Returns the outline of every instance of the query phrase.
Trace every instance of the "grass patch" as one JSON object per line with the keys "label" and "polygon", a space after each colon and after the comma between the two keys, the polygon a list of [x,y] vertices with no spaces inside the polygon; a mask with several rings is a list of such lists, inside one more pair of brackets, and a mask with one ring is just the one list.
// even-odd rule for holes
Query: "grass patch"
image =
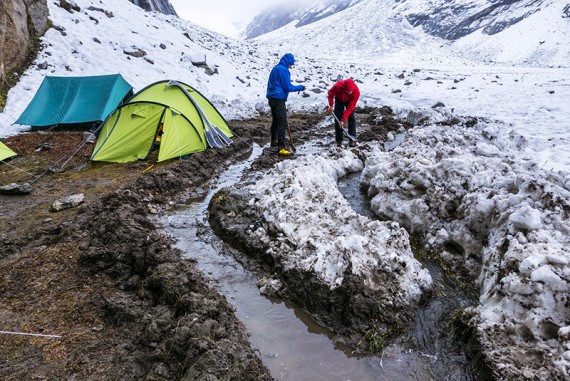
{"label": "grass patch", "polygon": [[381,332],[375,324],[365,332],[362,338],[357,344],[357,348],[364,347],[366,351],[370,354],[374,354],[383,351],[386,347],[391,341],[407,332],[406,328],[402,325],[398,324],[394,324],[389,326],[385,332]]}
{"label": "grass patch", "polygon": [[478,287],[474,284],[474,280],[459,271],[452,269],[446,261],[441,257],[441,250],[433,248],[427,248],[423,243],[423,236],[416,234],[410,237],[410,245],[415,259],[422,261],[428,261],[434,263],[442,269],[445,276],[445,282],[453,284],[457,288],[459,288],[471,295],[477,296],[479,292]]}

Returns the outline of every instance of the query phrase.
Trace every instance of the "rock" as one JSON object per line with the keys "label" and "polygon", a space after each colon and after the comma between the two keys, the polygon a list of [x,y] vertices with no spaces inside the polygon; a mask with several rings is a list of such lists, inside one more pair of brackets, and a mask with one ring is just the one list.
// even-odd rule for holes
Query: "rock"
{"label": "rock", "polygon": [[81,10],[79,6],[72,0],[60,0],[59,6],[70,12],[73,10],[78,12]]}
{"label": "rock", "polygon": [[282,288],[282,284],[280,280],[276,279],[268,279],[264,277],[257,282],[257,285],[261,294],[269,296],[271,296],[275,294]]}
{"label": "rock", "polygon": [[83,203],[84,199],[84,194],[73,194],[63,199],[57,200],[53,202],[49,211],[56,212],[71,208],[76,207]]}
{"label": "rock", "polygon": [[24,183],[20,184],[16,183],[13,183],[0,187],[0,194],[9,195],[17,195],[28,194],[32,192],[32,186],[28,183]]}
{"label": "rock", "polygon": [[48,9],[46,0],[13,0],[15,1],[3,2],[0,8],[0,29],[3,40],[1,45],[0,64],[0,82],[6,80],[9,73],[21,70],[27,57],[31,52],[33,39],[43,34],[47,28],[47,23]]}
{"label": "rock", "polygon": [[130,56],[139,58],[143,57],[147,55],[146,51],[145,51],[141,49],[136,49],[132,51],[123,51],[123,53]]}
{"label": "rock", "polygon": [[44,143],[35,147],[35,152],[43,151],[47,151],[52,149],[52,146],[48,143]]}
{"label": "rock", "polygon": [[40,70],[47,70],[48,66],[49,68],[49,63],[48,65],[47,61],[45,61],[43,62],[38,64],[37,67]]}
{"label": "rock", "polygon": [[83,132],[83,138],[86,143],[91,143],[91,144],[95,143],[96,137],[94,133],[88,131],[84,131],[86,132]]}

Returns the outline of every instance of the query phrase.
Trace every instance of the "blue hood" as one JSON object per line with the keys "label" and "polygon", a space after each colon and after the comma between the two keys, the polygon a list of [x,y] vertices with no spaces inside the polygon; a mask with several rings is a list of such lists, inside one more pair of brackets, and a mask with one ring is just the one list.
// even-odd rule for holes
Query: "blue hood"
{"label": "blue hood", "polygon": [[293,54],[289,53],[287,53],[280,59],[279,64],[281,65],[285,65],[283,66],[289,67],[289,65],[294,65],[295,61]]}

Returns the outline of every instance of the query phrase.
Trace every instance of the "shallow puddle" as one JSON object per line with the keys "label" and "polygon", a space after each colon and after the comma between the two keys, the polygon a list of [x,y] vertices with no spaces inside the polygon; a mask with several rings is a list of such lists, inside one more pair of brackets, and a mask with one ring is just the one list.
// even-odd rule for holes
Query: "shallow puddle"
{"label": "shallow puddle", "polygon": [[[364,356],[355,354],[348,348],[336,342],[334,334],[318,325],[304,312],[289,303],[261,295],[256,285],[258,277],[245,269],[229,255],[223,255],[223,244],[209,228],[207,220],[207,206],[212,196],[220,189],[238,182],[243,172],[263,150],[256,145],[250,157],[243,162],[231,167],[221,176],[219,181],[204,197],[196,198],[163,221],[165,231],[177,240],[177,246],[190,258],[196,260],[199,268],[212,279],[236,310],[238,317],[249,330],[252,347],[257,349],[263,362],[276,380],[290,381],[307,380],[319,381],[323,380],[356,381],[389,380],[393,381],[450,379],[457,380],[473,380],[465,371],[465,359],[460,355],[445,354],[446,341],[440,339],[440,328],[429,322],[435,312],[428,307],[418,313],[420,318],[416,328],[423,344],[419,346],[422,352],[406,351],[396,346],[387,347],[382,356]],[[359,190],[357,174],[342,179],[339,183],[339,188],[357,212],[371,216],[366,199]]]}

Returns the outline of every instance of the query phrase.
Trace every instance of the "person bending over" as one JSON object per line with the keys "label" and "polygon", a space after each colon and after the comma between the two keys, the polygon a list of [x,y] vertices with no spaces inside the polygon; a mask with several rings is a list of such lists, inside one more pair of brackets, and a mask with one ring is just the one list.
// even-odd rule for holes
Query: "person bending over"
{"label": "person bending over", "polygon": [[[343,138],[343,133],[342,129],[348,119],[348,134],[356,138],[356,119],[354,113],[355,108],[360,95],[360,90],[351,77],[345,80],[340,80],[335,83],[328,92],[328,112],[333,112],[333,99],[334,101],[335,127],[335,138],[337,146],[342,146]],[[356,146],[356,141],[349,139],[349,146],[353,147]]]}

